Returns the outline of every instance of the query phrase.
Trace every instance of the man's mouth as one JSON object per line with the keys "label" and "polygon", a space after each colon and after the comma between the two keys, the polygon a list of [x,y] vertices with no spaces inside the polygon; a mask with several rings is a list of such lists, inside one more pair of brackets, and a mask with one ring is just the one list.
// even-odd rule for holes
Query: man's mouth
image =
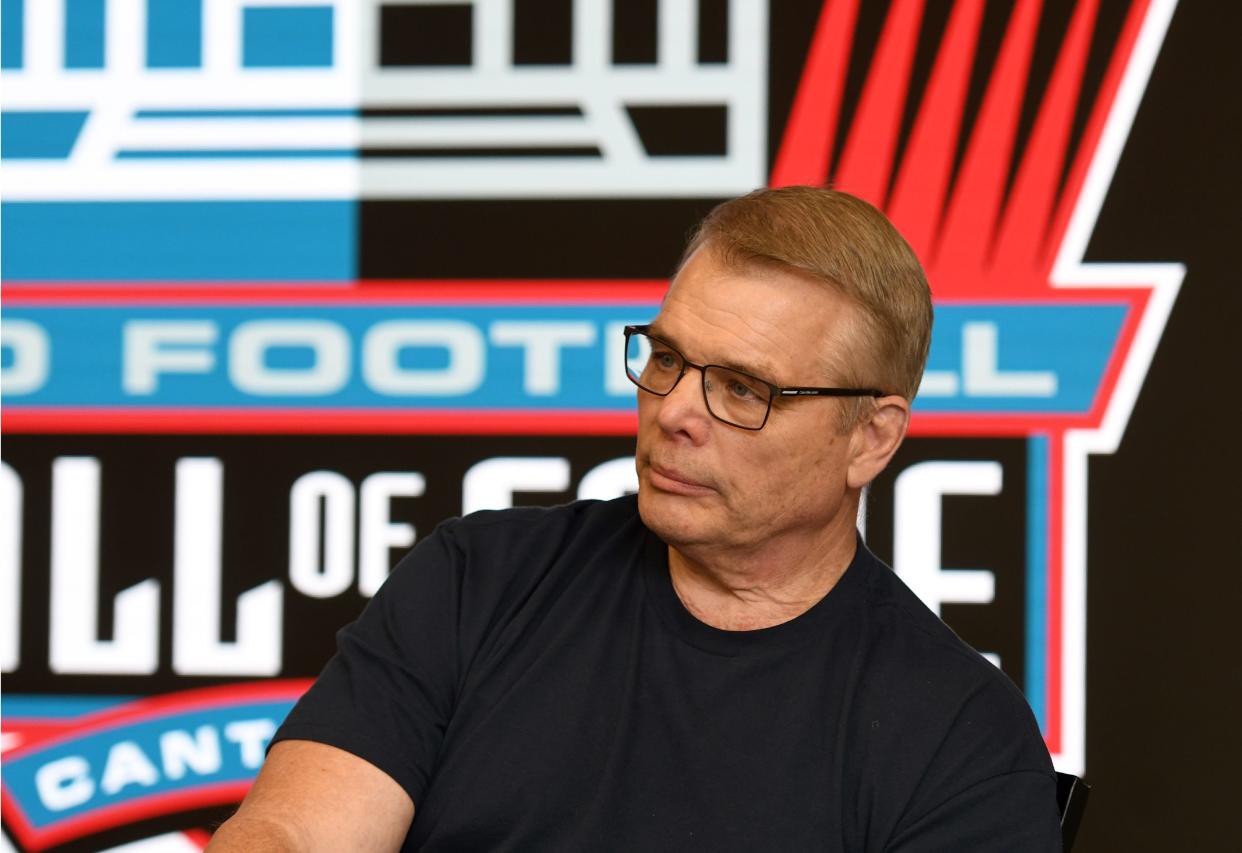
{"label": "man's mouth", "polygon": [[693,477],[674,468],[649,462],[648,467],[648,480],[653,487],[660,491],[687,496],[699,496],[715,493],[714,489],[697,480]]}

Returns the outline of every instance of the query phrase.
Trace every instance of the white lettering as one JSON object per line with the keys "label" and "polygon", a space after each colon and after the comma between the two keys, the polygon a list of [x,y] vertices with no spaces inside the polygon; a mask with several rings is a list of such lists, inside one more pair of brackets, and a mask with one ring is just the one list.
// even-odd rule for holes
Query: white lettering
{"label": "white lettering", "polygon": [[992,322],[969,322],[963,326],[962,352],[964,387],[967,396],[984,397],[1054,397],[1057,392],[1057,374],[1049,371],[1001,371],[998,367],[998,326]]}
{"label": "white lettering", "polygon": [[0,368],[0,387],[6,397],[28,394],[40,390],[46,382],[50,371],[50,342],[46,331],[39,325],[31,321],[16,319],[0,320],[0,347],[12,349],[13,357],[11,364],[6,368]]}
{"label": "white lettering", "polygon": [[985,570],[945,569],[941,567],[942,498],[946,495],[995,495],[1001,493],[1003,470],[999,463],[992,461],[930,461],[913,465],[902,472],[895,481],[894,569],[902,579],[930,609],[939,615],[944,602],[987,603],[993,601],[995,580],[993,573]]}
{"label": "white lettering", "polygon": [[164,772],[169,780],[180,780],[190,770],[199,775],[208,775],[219,771],[222,764],[220,744],[216,729],[209,725],[198,726],[193,735],[186,730],[169,730],[160,735],[160,750]]}
{"label": "white lettering", "polygon": [[[485,342],[479,330],[469,323],[450,321],[393,321],[378,323],[368,331],[363,340],[363,373],[368,386],[381,394],[444,396],[467,394],[477,389],[483,381],[485,369]],[[401,351],[412,348],[441,349],[448,351],[448,364],[442,368],[403,368],[399,362]]]}
{"label": "white lettering", "polygon": [[218,333],[215,323],[208,321],[136,321],[128,321],[123,328],[123,369],[122,388],[129,395],[152,395],[158,390],[160,373],[209,373],[215,366],[215,356],[210,350],[198,348],[215,343]]}
{"label": "white lettering", "polygon": [[[336,323],[313,320],[270,320],[242,322],[234,331],[229,340],[229,372],[232,382],[239,390],[256,395],[328,395],[338,391],[347,383],[350,372],[350,340],[346,331]],[[275,348],[308,349],[314,356],[309,367],[272,367],[267,360],[269,351]]]}
{"label": "white lettering", "polygon": [[89,774],[90,768],[88,762],[80,756],[71,755],[51,761],[39,768],[35,774],[36,791],[42,804],[50,811],[63,811],[80,805],[88,801],[94,795],[95,785]]}
{"label": "white lettering", "polygon": [[512,506],[513,492],[563,492],[569,488],[570,466],[568,460],[558,457],[496,457],[476,463],[466,473],[463,479],[463,514],[485,509],[500,509]]}
{"label": "white lettering", "polygon": [[117,742],[110,748],[100,783],[100,791],[107,795],[116,794],[127,785],[136,784],[149,787],[160,781],[157,768],[134,742],[124,740]]}
{"label": "white lettering", "polygon": [[[353,483],[341,474],[326,470],[306,473],[296,480],[290,492],[290,556],[289,573],[291,582],[298,591],[313,598],[326,598],[339,595],[351,585],[354,574],[354,520],[355,498]],[[320,553],[321,531],[323,544],[322,560]]]}
{"label": "white lettering", "polygon": [[243,766],[253,769],[259,767],[263,763],[265,747],[276,731],[276,725],[270,719],[256,719],[231,722],[224,727],[224,737],[240,747],[240,755]]}
{"label": "white lettering", "polygon": [[23,499],[23,487],[19,475],[6,463],[0,462],[0,619],[3,623],[0,627],[0,671],[11,672],[18,668],[20,660],[21,562]]}
{"label": "white lettering", "polygon": [[98,564],[100,463],[93,457],[63,457],[53,461],[51,569],[51,604],[49,664],[54,673],[152,674],[158,666],[159,582],[149,578],[120,592],[115,598],[112,641],[97,639],[99,568]]}
{"label": "white lettering", "polygon": [[417,497],[424,494],[425,480],[422,475],[414,472],[378,472],[367,477],[361,485],[360,521],[359,592],[365,596],[373,596],[388,576],[390,565],[390,552],[392,548],[408,548],[416,541],[415,525],[391,521],[391,498],[396,497]]}
{"label": "white lettering", "polygon": [[588,322],[537,322],[499,321],[490,326],[490,338],[493,343],[503,346],[521,346],[524,350],[523,384],[525,392],[533,396],[552,396],[560,391],[560,350],[568,346],[589,346],[595,342],[595,328]]}
{"label": "white lettering", "polygon": [[581,499],[607,500],[638,492],[638,481],[634,457],[628,456],[601,463],[586,473],[580,482],[577,495]]}
{"label": "white lettering", "polygon": [[236,642],[220,641],[221,590],[222,466],[217,458],[188,458],[177,461],[174,529],[173,670],[182,675],[275,675],[281,667],[282,617],[283,590],[277,580],[268,581],[238,596]]}
{"label": "white lettering", "polygon": [[951,397],[959,394],[959,379],[956,373],[949,371],[942,371],[926,370],[923,374],[917,394],[923,397]]}

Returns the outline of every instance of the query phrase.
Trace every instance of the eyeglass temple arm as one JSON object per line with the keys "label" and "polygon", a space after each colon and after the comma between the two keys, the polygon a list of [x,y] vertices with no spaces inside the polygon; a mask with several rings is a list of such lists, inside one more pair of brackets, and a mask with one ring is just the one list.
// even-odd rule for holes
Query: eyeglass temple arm
{"label": "eyeglass temple arm", "polygon": [[780,396],[862,396],[879,397],[886,396],[882,390],[866,388],[862,389],[807,387],[786,387],[776,389]]}

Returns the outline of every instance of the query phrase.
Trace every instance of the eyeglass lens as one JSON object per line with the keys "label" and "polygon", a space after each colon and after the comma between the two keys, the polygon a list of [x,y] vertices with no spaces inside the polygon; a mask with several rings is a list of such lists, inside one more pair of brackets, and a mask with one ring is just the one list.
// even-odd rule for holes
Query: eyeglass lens
{"label": "eyeglass lens", "polygon": [[[702,382],[708,409],[714,417],[742,427],[757,428],[765,422],[770,404],[771,389],[765,382],[731,369],[710,365],[703,369]],[[625,362],[627,373],[632,381],[641,388],[657,395],[668,395],[684,373],[686,362],[681,354],[664,343],[641,333],[633,333],[628,337]]]}

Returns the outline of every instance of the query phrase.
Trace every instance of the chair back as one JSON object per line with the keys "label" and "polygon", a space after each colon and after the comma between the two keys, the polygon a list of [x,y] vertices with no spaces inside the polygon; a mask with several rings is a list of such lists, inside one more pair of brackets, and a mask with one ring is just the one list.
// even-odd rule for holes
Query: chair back
{"label": "chair back", "polygon": [[1072,774],[1057,772],[1057,798],[1060,815],[1064,850],[1068,853],[1071,849],[1085,810],[1091,787],[1080,778]]}

